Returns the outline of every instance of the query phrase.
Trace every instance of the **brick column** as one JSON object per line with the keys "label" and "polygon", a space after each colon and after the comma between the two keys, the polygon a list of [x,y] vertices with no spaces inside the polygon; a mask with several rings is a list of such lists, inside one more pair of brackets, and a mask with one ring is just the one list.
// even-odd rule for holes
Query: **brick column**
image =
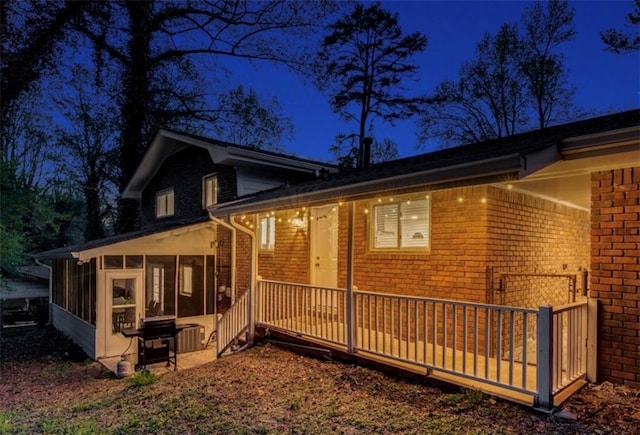
{"label": "brick column", "polygon": [[592,173],[591,194],[592,203],[591,216],[591,262],[590,297],[599,299],[601,304],[601,318],[599,322],[598,340],[598,380],[620,383],[636,388],[640,388],[640,221],[640,167]]}

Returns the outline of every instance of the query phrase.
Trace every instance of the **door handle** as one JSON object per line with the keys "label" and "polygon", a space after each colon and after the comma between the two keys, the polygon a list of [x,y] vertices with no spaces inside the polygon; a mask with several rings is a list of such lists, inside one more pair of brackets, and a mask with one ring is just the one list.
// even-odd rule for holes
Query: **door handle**
{"label": "door handle", "polygon": [[318,262],[314,264],[316,265],[314,266],[319,267],[320,265],[320,263]]}

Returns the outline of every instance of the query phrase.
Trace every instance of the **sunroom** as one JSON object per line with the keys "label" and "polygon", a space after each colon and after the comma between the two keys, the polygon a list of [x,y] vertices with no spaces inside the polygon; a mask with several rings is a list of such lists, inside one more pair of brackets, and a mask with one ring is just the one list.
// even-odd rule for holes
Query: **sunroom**
{"label": "sunroom", "polygon": [[176,226],[168,229],[140,231],[38,254],[39,260],[51,260],[51,323],[81,346],[88,356],[98,360],[130,354],[132,361],[136,360],[137,345],[122,334],[123,330],[140,327],[144,319],[166,316],[175,317],[177,325],[182,325],[177,351],[181,353],[200,350],[214,330],[216,314],[224,312],[231,303],[229,292],[218,292],[217,283],[221,276],[220,265],[217,261],[215,225],[207,220],[195,224]]}

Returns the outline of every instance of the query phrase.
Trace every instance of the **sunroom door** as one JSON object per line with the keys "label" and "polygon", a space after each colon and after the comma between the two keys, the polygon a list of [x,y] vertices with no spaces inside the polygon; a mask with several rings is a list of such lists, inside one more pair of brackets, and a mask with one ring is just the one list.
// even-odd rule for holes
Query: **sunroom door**
{"label": "sunroom door", "polygon": [[106,301],[105,305],[107,312],[104,328],[106,335],[105,340],[106,350],[106,356],[116,356],[126,353],[136,353],[136,347],[135,343],[127,350],[131,340],[123,336],[121,330],[138,327],[139,320],[144,316],[143,287],[143,273],[141,269],[137,271],[115,271],[106,273]]}

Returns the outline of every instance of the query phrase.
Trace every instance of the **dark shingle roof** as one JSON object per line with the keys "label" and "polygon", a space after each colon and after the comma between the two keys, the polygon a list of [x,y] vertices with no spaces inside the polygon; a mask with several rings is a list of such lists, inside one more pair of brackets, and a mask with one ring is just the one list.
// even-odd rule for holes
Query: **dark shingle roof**
{"label": "dark shingle roof", "polygon": [[[464,178],[465,173],[479,180],[484,175],[501,173],[503,177],[508,173],[516,174],[526,163],[524,158],[536,152],[559,146],[564,139],[630,127],[640,124],[640,110],[633,110],[528,132],[508,137],[455,147],[373,165],[367,168],[327,175],[325,178],[256,193],[232,204],[221,204],[212,212],[217,213],[244,211],[255,211],[259,209],[259,204],[279,206],[294,205],[296,197],[303,197],[309,201],[326,199],[329,194],[339,198],[341,192],[351,196],[373,191],[366,185],[376,184],[376,190],[387,188],[399,189],[401,185],[437,185],[451,180],[455,177]],[[483,165],[473,172],[469,167],[475,163]],[[362,185],[363,189],[355,189],[357,185]]]}

